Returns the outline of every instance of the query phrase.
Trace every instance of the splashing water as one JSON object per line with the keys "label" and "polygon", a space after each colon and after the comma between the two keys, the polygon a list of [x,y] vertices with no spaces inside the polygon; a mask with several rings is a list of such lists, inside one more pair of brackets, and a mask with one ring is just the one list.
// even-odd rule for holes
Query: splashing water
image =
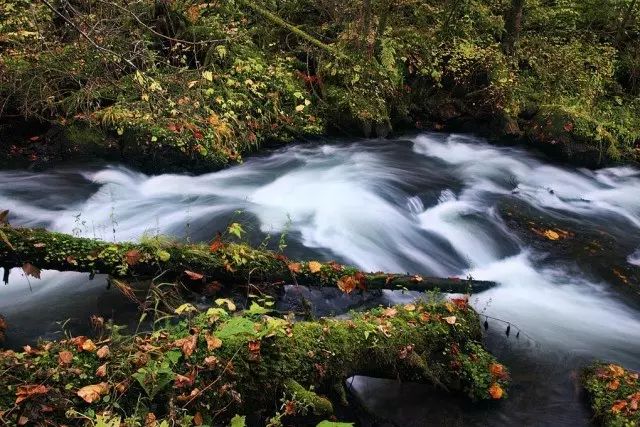
{"label": "splashing water", "polygon": [[[491,146],[471,136],[433,134],[400,141],[377,141],[291,146],[232,168],[200,176],[172,175],[147,176],[117,165],[98,169],[68,169],[39,174],[24,172],[0,172],[0,207],[12,210],[14,225],[45,226],[55,230],[111,240],[138,239],[144,233],[165,233],[194,240],[207,240],[233,220],[248,222],[254,240],[286,232],[292,257],[332,259],[354,264],[364,269],[466,277],[498,281],[499,286],[474,297],[474,306],[486,315],[508,320],[545,348],[595,358],[612,359],[640,369],[640,311],[598,277],[579,270],[573,261],[555,253],[538,253],[517,237],[500,218],[499,201],[517,200],[533,207],[544,216],[570,218],[587,227],[597,224],[631,247],[640,248],[640,171],[626,166],[593,171],[552,166],[522,150]],[[640,266],[640,249],[624,255],[630,265]],[[0,312],[14,304],[0,293]],[[392,301],[403,301],[407,296],[387,294]]]}

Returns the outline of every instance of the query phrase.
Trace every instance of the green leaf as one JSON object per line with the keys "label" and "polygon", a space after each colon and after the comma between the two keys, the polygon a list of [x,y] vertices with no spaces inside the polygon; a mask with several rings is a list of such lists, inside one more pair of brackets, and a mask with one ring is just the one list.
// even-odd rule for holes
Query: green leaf
{"label": "green leaf", "polygon": [[244,230],[242,226],[238,223],[232,223],[228,228],[228,232],[238,238],[241,238],[245,231]]}
{"label": "green leaf", "polygon": [[156,253],[156,254],[159,260],[165,262],[166,262],[170,259],[170,255],[167,251],[161,250]]}
{"label": "green leaf", "polygon": [[230,427],[246,427],[246,417],[244,416],[236,415],[231,419],[230,423]]}
{"label": "green leaf", "polygon": [[217,337],[224,341],[229,338],[236,336],[245,335],[250,337],[254,337],[256,335],[254,327],[254,322],[246,318],[242,317],[234,317],[220,327],[216,333]]}
{"label": "green leaf", "polygon": [[255,302],[252,302],[250,308],[244,312],[248,314],[259,315],[266,314],[270,312],[270,310],[265,308],[261,306]]}

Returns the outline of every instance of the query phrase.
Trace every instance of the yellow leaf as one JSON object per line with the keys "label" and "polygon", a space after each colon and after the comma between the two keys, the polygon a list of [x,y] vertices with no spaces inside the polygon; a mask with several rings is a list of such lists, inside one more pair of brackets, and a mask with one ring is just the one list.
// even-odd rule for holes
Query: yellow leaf
{"label": "yellow leaf", "polygon": [[97,348],[95,344],[91,339],[88,339],[82,343],[82,350],[89,352],[95,352]]}
{"label": "yellow leaf", "polygon": [[295,111],[297,112],[301,112],[305,109],[305,105],[298,105],[295,107]]}
{"label": "yellow leaf", "polygon": [[79,391],[78,389],[77,395],[82,398],[85,402],[90,403],[100,399],[103,395],[107,394],[109,390],[109,385],[104,382],[98,384],[90,385],[83,387]]}
{"label": "yellow leaf", "polygon": [[552,230],[546,230],[544,233],[544,235],[547,239],[552,240],[558,240],[560,237],[560,235],[556,232]]}
{"label": "yellow leaf", "polygon": [[311,273],[317,273],[321,271],[322,264],[316,261],[311,261],[308,263],[308,267]]}
{"label": "yellow leaf", "polygon": [[205,71],[202,73],[202,77],[206,80],[209,81],[213,81],[213,73],[210,71]]}

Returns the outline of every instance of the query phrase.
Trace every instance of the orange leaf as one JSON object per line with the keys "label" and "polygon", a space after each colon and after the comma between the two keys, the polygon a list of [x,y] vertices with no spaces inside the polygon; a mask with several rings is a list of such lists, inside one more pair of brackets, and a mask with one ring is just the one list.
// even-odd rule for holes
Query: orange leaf
{"label": "orange leaf", "polygon": [[611,408],[611,412],[615,414],[616,413],[618,413],[627,406],[627,402],[624,400],[620,400],[613,404]]}
{"label": "orange leaf", "polygon": [[204,276],[202,274],[187,270],[185,270],[184,273],[188,275],[191,280],[197,281],[198,280],[202,280]]}
{"label": "orange leaf", "polygon": [[607,384],[607,388],[611,390],[616,390],[619,388],[620,384],[620,382],[618,378],[615,379],[611,381]]}
{"label": "orange leaf", "polygon": [[109,385],[103,381],[102,383],[91,385],[85,386],[78,390],[77,395],[83,399],[86,403],[92,403],[101,398],[101,396],[106,395],[109,390]]}
{"label": "orange leaf", "polygon": [[97,350],[96,354],[99,359],[102,359],[108,357],[110,353],[109,347],[105,345],[106,346],[102,346],[101,348]]}
{"label": "orange leaf", "polygon": [[317,273],[321,271],[322,264],[317,261],[309,261],[308,263],[308,267],[311,273]]}
{"label": "orange leaf", "polygon": [[215,252],[216,252],[223,247],[224,247],[224,243],[222,242],[220,234],[218,234],[215,239],[210,246],[210,252],[214,253]]}
{"label": "orange leaf", "polygon": [[296,262],[297,263],[289,263],[288,266],[289,270],[293,273],[299,273],[301,268],[301,264]]}
{"label": "orange leaf", "polygon": [[490,366],[490,372],[493,377],[497,379],[504,379],[507,377],[507,373],[504,367],[504,365],[497,363],[492,363]]}
{"label": "orange leaf", "polygon": [[19,403],[32,397],[46,394],[48,392],[48,388],[44,385],[40,384],[30,385],[18,386],[16,393],[16,399],[15,404],[19,404]]}
{"label": "orange leaf", "polygon": [[489,389],[488,391],[490,395],[492,398],[497,400],[502,398],[504,392],[500,385],[497,383],[493,383]]}
{"label": "orange leaf", "polygon": [[104,377],[107,375],[107,371],[106,370],[107,364],[105,363],[97,368],[95,374],[96,376],[100,377]]}
{"label": "orange leaf", "polygon": [[354,277],[350,276],[343,276],[337,281],[337,285],[339,289],[348,294],[349,294],[357,287],[358,283],[356,279]]}
{"label": "orange leaf", "polygon": [[58,360],[60,365],[67,365],[71,363],[73,358],[73,354],[69,351],[61,351],[58,355]]}

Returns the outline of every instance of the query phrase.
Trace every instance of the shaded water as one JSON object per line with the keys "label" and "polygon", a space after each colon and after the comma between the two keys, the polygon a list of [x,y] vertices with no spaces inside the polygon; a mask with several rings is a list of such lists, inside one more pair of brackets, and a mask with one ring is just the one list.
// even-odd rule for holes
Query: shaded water
{"label": "shaded water", "polygon": [[[616,238],[627,253],[618,254],[631,265],[640,265],[640,171],[627,167],[588,171],[552,166],[518,149],[491,146],[469,136],[431,134],[400,141],[371,141],[293,146],[247,161],[244,165],[201,176],[172,175],[148,176],[120,167],[71,168],[38,174],[23,172],[0,172],[0,207],[13,211],[12,223],[41,227],[110,240],[138,239],[142,233],[166,233],[193,240],[209,240],[231,220],[249,224],[254,241],[286,233],[289,256],[344,261],[367,269],[467,277],[498,281],[500,286],[472,297],[475,308],[488,315],[509,321],[523,330],[521,338],[505,337],[503,324],[492,320],[487,339],[490,349],[512,368],[514,383],[509,400],[495,408],[474,408],[463,402],[434,395],[425,387],[357,379],[351,384],[372,411],[392,425],[588,425],[588,413],[576,386],[574,369],[595,358],[611,360],[640,369],[640,306],[607,284],[596,268],[585,272],[573,258],[534,248],[505,225],[499,203],[513,199],[533,207],[545,218],[567,218],[585,228],[600,228]],[[40,334],[48,335],[56,331],[54,321],[72,317],[80,326],[91,310],[127,320],[101,283],[80,275],[70,276],[52,272],[29,287],[25,280],[13,275],[11,286],[0,288],[0,312],[21,329],[10,339],[26,341]],[[316,296],[324,311],[339,311],[350,304],[341,296]],[[386,292],[380,301],[391,304],[414,296]],[[75,301],[77,288],[86,293],[80,304]]]}

